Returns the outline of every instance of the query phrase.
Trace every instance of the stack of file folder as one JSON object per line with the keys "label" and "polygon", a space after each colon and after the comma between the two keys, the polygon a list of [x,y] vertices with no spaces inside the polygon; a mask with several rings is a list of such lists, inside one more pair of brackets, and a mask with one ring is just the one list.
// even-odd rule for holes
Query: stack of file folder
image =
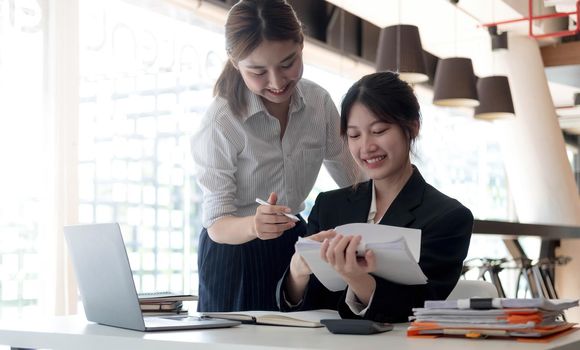
{"label": "stack of file folder", "polygon": [[488,298],[482,299],[447,300],[441,301],[425,301],[425,308],[415,308],[410,319],[411,323],[407,331],[407,336],[429,336],[452,335],[474,338],[490,337],[542,338],[563,332],[573,327],[575,323],[566,322],[563,317],[564,311],[569,308],[578,306],[578,300],[566,299],[545,299],[539,298],[531,299]]}
{"label": "stack of file folder", "polygon": [[147,316],[160,315],[183,314],[187,314],[188,311],[183,302],[186,301],[193,301],[198,299],[195,295],[167,292],[157,292],[155,293],[145,293],[139,294],[139,302],[142,313],[146,314]]}

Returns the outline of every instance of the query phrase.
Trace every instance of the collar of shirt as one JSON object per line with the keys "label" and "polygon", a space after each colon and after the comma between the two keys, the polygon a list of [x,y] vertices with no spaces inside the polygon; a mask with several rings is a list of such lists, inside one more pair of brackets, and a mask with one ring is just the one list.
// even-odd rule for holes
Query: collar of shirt
{"label": "collar of shirt", "polygon": [[367,223],[375,224],[375,218],[377,210],[376,205],[376,191],[374,183],[371,179],[372,185],[371,184],[372,190],[372,196],[370,208],[369,213],[367,219]]}
{"label": "collar of shirt", "polygon": [[[264,104],[261,97],[253,93],[249,89],[245,88],[247,106],[247,110],[246,114],[242,118],[244,122],[248,120],[252,116],[260,114],[262,112],[268,114],[268,113]],[[291,97],[289,112],[289,116],[294,112],[300,111],[301,109],[305,107],[304,96],[300,84],[296,84],[294,91]]]}

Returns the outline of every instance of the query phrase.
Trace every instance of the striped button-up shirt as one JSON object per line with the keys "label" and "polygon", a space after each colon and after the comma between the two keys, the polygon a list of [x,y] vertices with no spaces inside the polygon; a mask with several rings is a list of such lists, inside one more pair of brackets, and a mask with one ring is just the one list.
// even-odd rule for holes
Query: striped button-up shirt
{"label": "striped button-up shirt", "polygon": [[195,163],[198,183],[203,192],[203,225],[208,228],[217,220],[225,216],[246,216],[254,214],[257,206],[255,202],[256,197],[267,199],[271,191],[278,193],[278,204],[289,206],[294,214],[304,210],[304,201],[313,187],[323,161],[333,179],[341,187],[351,185],[356,181],[357,167],[352,159],[345,141],[339,135],[339,116],[336,108],[328,93],[315,83],[302,79],[297,85],[291,99],[288,122],[283,138],[279,138],[281,131],[279,120],[269,114],[259,96],[246,90],[247,111],[245,115],[237,116],[232,113],[225,99],[217,97],[207,111],[199,131],[192,139],[192,152]]}

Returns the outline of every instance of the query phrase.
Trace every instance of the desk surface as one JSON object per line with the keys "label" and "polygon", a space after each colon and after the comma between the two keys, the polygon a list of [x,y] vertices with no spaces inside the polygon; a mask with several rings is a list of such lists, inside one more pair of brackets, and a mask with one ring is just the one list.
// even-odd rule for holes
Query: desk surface
{"label": "desk surface", "polygon": [[14,347],[35,348],[99,350],[132,349],[148,350],[153,349],[176,350],[189,350],[197,348],[210,349],[329,349],[383,349],[412,350],[419,349],[440,350],[468,349],[472,350],[485,349],[519,349],[534,350],[547,349],[570,350],[580,348],[580,332],[576,331],[547,343],[524,343],[512,340],[472,340],[456,338],[419,339],[405,337],[406,324],[396,325],[395,330],[390,332],[367,336],[353,335],[333,335],[324,328],[315,329],[268,326],[244,325],[232,328],[222,329],[145,333],[99,325],[88,322],[81,316],[69,316],[33,321],[0,321],[0,343]]}

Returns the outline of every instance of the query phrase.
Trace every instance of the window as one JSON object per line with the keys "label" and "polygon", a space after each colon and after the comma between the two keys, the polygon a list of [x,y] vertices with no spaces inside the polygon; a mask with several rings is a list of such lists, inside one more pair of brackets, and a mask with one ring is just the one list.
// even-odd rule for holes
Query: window
{"label": "window", "polygon": [[51,212],[49,202],[51,181],[50,172],[52,153],[48,146],[49,136],[46,131],[50,126],[49,116],[45,112],[45,90],[46,1],[15,1],[0,1],[0,160],[2,167],[0,174],[0,258],[0,317],[9,317],[32,314],[37,310],[41,284],[45,281],[40,268],[46,259],[41,248],[46,241],[46,225]]}
{"label": "window", "polygon": [[147,292],[164,290],[187,291],[197,286],[196,238],[200,230],[200,195],[191,172],[190,137],[196,130],[203,114],[212,99],[213,84],[221,70],[225,57],[223,35],[218,28],[170,5],[159,3],[161,11],[118,1],[83,2],[80,10],[81,50],[80,61],[81,71],[80,153],[79,168],[80,206],[80,222],[117,222],[121,224],[138,292]]}
{"label": "window", "polygon": [[[204,112],[211,102],[213,86],[225,62],[223,29],[166,5],[169,15],[128,3],[116,1],[102,2],[84,2],[80,12],[81,48],[81,82],[79,191],[80,197],[79,220],[84,223],[99,222],[117,222],[121,224],[138,291],[181,290],[197,292],[197,238],[201,228],[201,195],[191,171],[190,136],[195,133]],[[337,105],[352,81],[312,66],[305,66],[305,77],[326,83]],[[336,186],[325,171],[307,203],[311,206],[317,193]]]}

